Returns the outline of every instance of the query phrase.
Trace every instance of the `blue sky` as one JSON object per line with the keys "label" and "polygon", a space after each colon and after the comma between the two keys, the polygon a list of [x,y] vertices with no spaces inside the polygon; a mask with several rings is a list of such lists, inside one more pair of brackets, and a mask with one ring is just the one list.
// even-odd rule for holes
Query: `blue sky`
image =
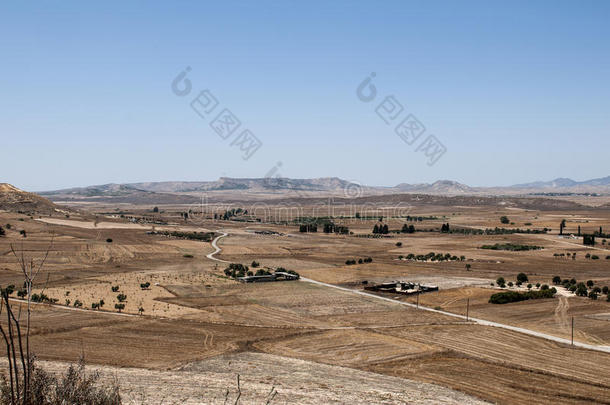
{"label": "blue sky", "polygon": [[[477,186],[502,185],[567,176],[579,180],[610,175],[610,93],[610,1],[459,2],[455,1],[308,2],[67,2],[13,3],[0,5],[0,133],[1,139],[0,180],[32,191],[115,182],[178,180],[213,180],[219,177],[263,177],[279,160],[281,176],[298,178],[336,176],[370,185],[389,185],[450,179]],[[210,129],[210,121],[197,116],[188,103],[206,88],[220,100],[219,108],[229,108],[241,122],[261,140],[262,146],[249,160],[243,160],[241,151]],[[375,107],[390,94],[404,106],[404,115],[413,114],[426,126],[426,133],[413,145],[407,145],[375,114]],[[448,149],[432,167],[416,145],[431,133]],[[356,97],[356,87],[373,71],[378,95],[372,103],[364,103]],[[181,98],[173,94],[170,83],[188,65],[193,91]]]}

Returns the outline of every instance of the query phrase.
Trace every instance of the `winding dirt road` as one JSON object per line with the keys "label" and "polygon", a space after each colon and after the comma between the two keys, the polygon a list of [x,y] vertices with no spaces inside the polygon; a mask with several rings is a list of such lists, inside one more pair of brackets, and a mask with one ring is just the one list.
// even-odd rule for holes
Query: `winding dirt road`
{"label": "winding dirt road", "polygon": [[212,241],[212,245],[215,249],[215,251],[205,256],[209,259],[220,262],[227,263],[229,263],[227,261],[216,258],[213,256],[215,255],[221,251],[221,249],[217,244],[217,243],[221,238],[226,237],[229,233],[221,232],[222,234],[218,236]]}

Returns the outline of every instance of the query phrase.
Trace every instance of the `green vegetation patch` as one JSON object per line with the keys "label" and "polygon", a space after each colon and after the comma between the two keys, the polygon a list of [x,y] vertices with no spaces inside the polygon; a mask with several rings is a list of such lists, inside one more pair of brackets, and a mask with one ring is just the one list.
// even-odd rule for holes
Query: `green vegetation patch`
{"label": "green vegetation patch", "polygon": [[493,245],[485,245],[481,246],[481,249],[497,250],[518,251],[540,250],[545,248],[540,246],[528,245],[515,244],[511,243],[505,243],[501,244],[497,243]]}
{"label": "green vegetation patch", "polygon": [[514,291],[507,291],[493,294],[489,299],[489,303],[496,304],[503,304],[515,302],[523,301],[531,299],[538,299],[553,298],[556,292],[556,288],[552,288],[548,289],[544,289],[535,291],[520,292]]}

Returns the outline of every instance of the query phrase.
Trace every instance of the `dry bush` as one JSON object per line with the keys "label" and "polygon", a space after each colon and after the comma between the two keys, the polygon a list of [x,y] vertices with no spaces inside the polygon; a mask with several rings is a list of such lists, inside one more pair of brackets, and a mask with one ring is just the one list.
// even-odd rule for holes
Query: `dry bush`
{"label": "dry bush", "polygon": [[121,399],[118,383],[115,379],[112,384],[101,384],[99,372],[87,373],[85,369],[85,364],[82,359],[77,365],[70,365],[64,374],[59,376],[49,373],[36,365],[33,358],[30,362],[31,372],[27,393],[20,390],[13,399],[9,383],[4,375],[0,383],[0,404],[49,405],[80,404],[85,405],[110,405],[121,404]]}

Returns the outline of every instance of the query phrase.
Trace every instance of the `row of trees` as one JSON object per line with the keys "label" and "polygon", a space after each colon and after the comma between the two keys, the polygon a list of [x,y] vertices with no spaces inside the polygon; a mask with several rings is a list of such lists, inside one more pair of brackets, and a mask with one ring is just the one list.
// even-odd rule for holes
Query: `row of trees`
{"label": "row of trees", "polygon": [[226,211],[222,214],[214,213],[214,219],[230,220],[233,216],[234,217],[242,215],[247,215],[249,210],[240,208],[234,208],[236,209],[231,209]]}
{"label": "row of trees", "polygon": [[544,248],[540,246],[509,243],[497,243],[492,245],[485,245],[481,246],[481,249],[495,250],[518,251],[540,250]]}
{"label": "row of trees", "polygon": [[303,232],[304,233],[309,232],[313,232],[313,233],[317,232],[317,225],[315,224],[301,224],[299,227],[299,232]]}
{"label": "row of trees", "polygon": [[337,225],[331,222],[328,222],[324,224],[323,228],[323,232],[326,233],[349,234],[349,228],[346,226],[341,225]]}
{"label": "row of trees", "polygon": [[[195,232],[169,231],[154,231],[148,233],[155,235],[161,235],[191,240],[196,240],[200,241],[209,242],[213,240],[215,233],[213,232],[201,232],[193,231]],[[108,240],[112,243],[112,238]]]}
{"label": "row of trees", "polygon": [[446,252],[445,254],[441,253],[429,252],[428,254],[422,255],[421,254],[417,255],[410,252],[407,256],[400,255],[398,256],[399,260],[404,260],[402,259],[417,261],[424,261],[422,262],[431,261],[463,261],[467,259],[463,255],[459,257]]}
{"label": "row of trees", "polygon": [[366,257],[368,258],[359,258],[357,262],[356,261],[355,259],[350,259],[346,260],[345,264],[348,265],[355,265],[356,263],[360,264],[367,263],[372,263],[373,259],[370,257]]}
{"label": "row of trees", "polygon": [[[255,276],[272,275],[273,273],[266,269],[258,268],[256,272],[250,271],[248,266],[238,263],[231,263],[224,271],[225,275],[234,279],[248,276]],[[299,274],[292,270],[288,270],[282,267],[277,267],[274,272],[277,273],[286,273],[295,275],[299,277]],[[252,263],[253,267],[258,267],[260,264],[254,261]]]}
{"label": "row of trees", "polygon": [[494,228],[481,229],[467,228],[448,228],[446,232],[451,234],[478,235],[494,235],[517,234],[546,234],[552,230],[548,228],[538,229],[534,229],[526,228],[528,229],[514,228],[502,228],[496,227]]}
{"label": "row of trees", "polygon": [[375,234],[387,234],[389,233],[389,229],[387,224],[382,224],[384,225],[379,224],[375,224],[372,233]]}
{"label": "row of trees", "polygon": [[[524,273],[520,272],[517,276],[515,285],[520,286],[525,283],[529,282],[528,276]],[[510,288],[514,285],[511,281],[507,283],[504,277],[499,277],[496,279],[496,283],[500,288],[504,288],[508,285]],[[535,287],[543,289],[548,289],[548,285],[542,285],[541,287],[540,283],[537,283]],[[530,284],[528,284],[528,289],[531,289],[533,286]]]}
{"label": "row of trees", "polygon": [[496,304],[503,304],[522,301],[532,299],[536,299],[553,298],[557,291],[554,287],[549,289],[531,290],[526,292],[510,291],[506,291],[498,293],[493,294],[489,299],[489,303]]}

